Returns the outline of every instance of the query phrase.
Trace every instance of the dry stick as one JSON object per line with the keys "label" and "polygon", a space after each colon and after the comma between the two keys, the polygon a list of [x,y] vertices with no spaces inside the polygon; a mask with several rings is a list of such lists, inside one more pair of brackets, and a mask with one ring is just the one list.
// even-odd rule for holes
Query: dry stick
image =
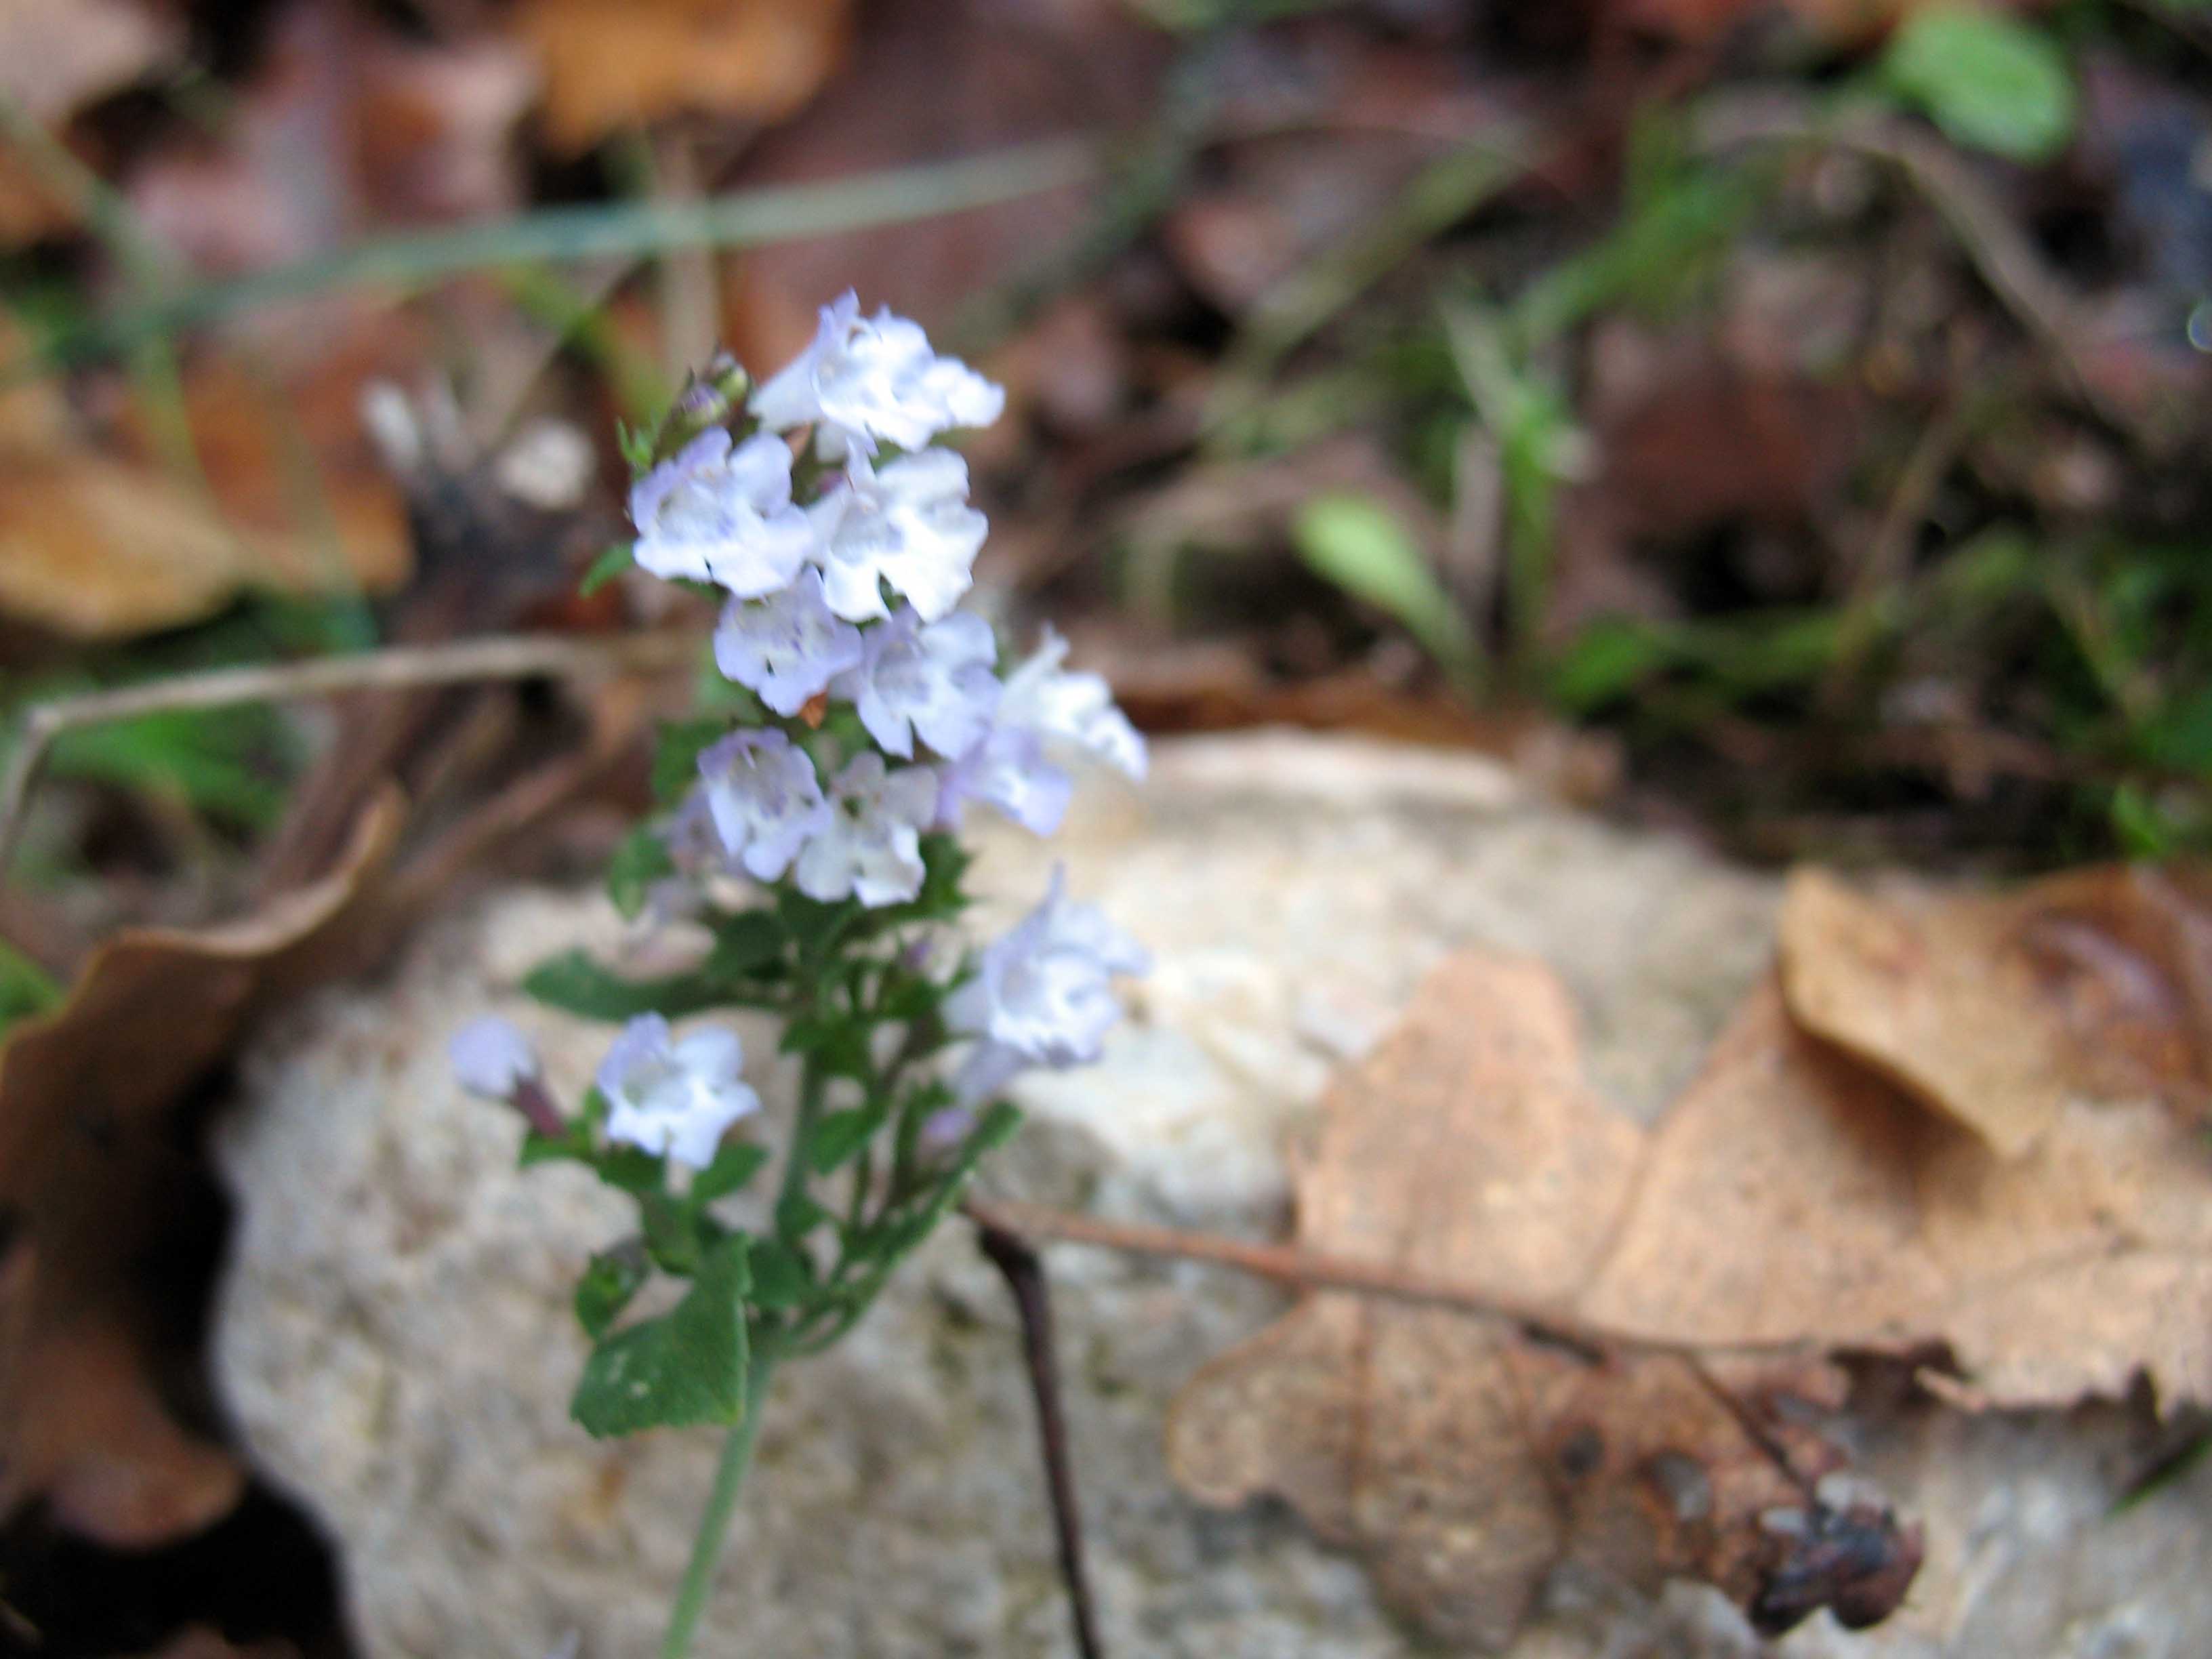
{"label": "dry stick", "polygon": [[0,783],[0,876],[8,869],[29,799],[53,741],[71,730],[149,714],[217,708],[255,702],[293,701],[350,691],[548,677],[568,678],[675,668],[690,662],[698,643],[690,633],[669,630],[602,639],[560,636],[501,636],[423,647],[404,647],[283,665],[213,671],[33,704],[22,713],[20,732]]}
{"label": "dry stick", "polygon": [[1802,100],[1748,97],[1714,101],[1699,124],[1699,147],[1711,150],[1759,143],[1808,143],[1845,150],[1896,168],[1946,223],[1989,289],[2060,367],[2076,394],[2102,419],[2120,432],[2130,429],[2127,417],[2100,394],[2079,349],[2076,299],[1961,157],[1940,143],[1899,121],[1856,115],[1845,118],[1825,116]]}
{"label": "dry stick", "polygon": [[1060,1384],[1047,1279],[1036,1253],[1020,1232],[975,1216],[972,1205],[968,1212],[977,1222],[980,1249],[1007,1279],[1023,1327],[1024,1355],[1037,1412],[1040,1437],[1062,1573],[1068,1594],[1079,1659],[1103,1659],[1085,1565],[1079,1510]]}
{"label": "dry stick", "polygon": [[1689,1357],[1753,1356],[1797,1357],[1818,1350],[1820,1345],[1806,1340],[1700,1342],[1607,1327],[1556,1308],[1521,1302],[1417,1269],[1324,1255],[1293,1247],[1249,1243],[1204,1233],[1139,1224],[1126,1224],[1022,1203],[969,1200],[961,1207],[976,1224],[1034,1240],[1055,1240],[1148,1256],[1209,1262],[1305,1291],[1334,1290],[1510,1321],[1540,1336],[1596,1358],[1613,1349],[1627,1348]]}

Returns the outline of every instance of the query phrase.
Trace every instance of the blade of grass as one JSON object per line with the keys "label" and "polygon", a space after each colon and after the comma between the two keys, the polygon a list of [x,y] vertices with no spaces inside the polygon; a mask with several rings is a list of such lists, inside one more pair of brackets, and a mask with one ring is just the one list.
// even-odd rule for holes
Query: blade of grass
{"label": "blade of grass", "polygon": [[[565,263],[604,257],[637,258],[684,248],[753,246],[918,221],[994,204],[1092,180],[1103,171],[1097,145],[1086,137],[1010,148],[958,160],[903,167],[815,184],[762,187],[695,202],[645,202],[548,209],[496,222],[374,240],[233,280],[204,283],[64,331],[46,344],[46,363],[58,366],[112,356],[138,341],[245,311],[337,289],[387,287],[404,295],[460,273],[537,263]],[[40,365],[19,360],[0,373],[0,385],[40,371]]]}

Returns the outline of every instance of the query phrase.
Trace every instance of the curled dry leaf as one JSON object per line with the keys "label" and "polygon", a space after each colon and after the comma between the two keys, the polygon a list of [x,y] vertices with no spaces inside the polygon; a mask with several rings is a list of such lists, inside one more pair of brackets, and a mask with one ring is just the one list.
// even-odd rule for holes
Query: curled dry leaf
{"label": "curled dry leaf", "polygon": [[[1708,1577],[1778,1628],[1826,1603],[1861,1624],[1883,1616],[1911,1581],[1917,1541],[1886,1516],[1859,1519],[1865,1551],[1837,1571],[1838,1518],[1808,1495],[1834,1455],[1790,1422],[1783,1401],[1838,1404],[1842,1378],[1817,1358],[1710,1364],[1675,1352],[1592,1353],[1500,1323],[1322,1293],[1200,1373],[1178,1398],[1169,1423],[1169,1457],[1177,1480],[1204,1501],[1230,1504],[1266,1490],[1283,1494],[1324,1535],[1368,1555],[1385,1592],[1440,1638],[1495,1647],[1510,1639],[1548,1574],[1568,1564],[1651,1589],[1673,1573]],[[1618,1219],[1632,1204],[1648,1136],[1582,1082],[1572,1012],[1555,976],[1534,963],[1469,954],[1450,960],[1425,984],[1402,1027],[1333,1091],[1316,1149],[1297,1176],[1300,1243],[1323,1252],[1454,1276],[1518,1300],[1570,1305],[1607,1259]],[[1794,1511],[1803,1523],[1794,1534],[1762,1521]]]}
{"label": "curled dry leaf", "polygon": [[2011,1158],[2027,1151],[2058,1118],[2069,1095],[2158,1097],[2186,1114],[2201,1116],[2212,1093],[2212,892],[2198,872],[2119,865],[2071,872],[2003,894],[1861,896],[1820,870],[1793,877],[1780,921],[1783,982],[1793,1017],[1808,1029],[1841,1045]]}
{"label": "curled dry leaf", "polygon": [[156,1382],[149,1261],[174,1216],[189,1168],[172,1115],[180,1099],[228,1050],[255,1012],[276,996],[295,993],[354,924],[391,850],[401,813],[390,794],[365,811],[337,872],[237,923],[195,932],[149,930],[118,935],[93,957],[67,1002],[50,1014],[15,1026],[0,1054],[0,1205],[19,1231],[0,1267],[0,1517],[43,1496],[64,1525],[112,1547],[143,1547],[192,1533],[227,1513],[243,1489],[243,1473],[227,1452],[179,1425]]}
{"label": "curled dry leaf", "polygon": [[514,27],[539,57],[545,79],[545,126],[555,147],[574,153],[642,122],[691,111],[768,121],[788,115],[811,97],[838,65],[845,46],[848,5],[842,0],[525,0]]}

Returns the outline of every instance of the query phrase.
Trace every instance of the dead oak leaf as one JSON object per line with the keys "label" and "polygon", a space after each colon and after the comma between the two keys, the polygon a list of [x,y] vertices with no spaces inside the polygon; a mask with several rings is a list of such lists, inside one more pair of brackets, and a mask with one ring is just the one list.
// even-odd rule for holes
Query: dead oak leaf
{"label": "dead oak leaf", "polygon": [[2191,872],[2118,865],[2074,872],[2005,893],[1860,895],[1820,870],[1793,876],[1779,922],[1782,978],[1792,1015],[1809,1030],[1844,1047],[1931,1106],[1974,1130],[2005,1157],[2019,1156],[2051,1127],[2069,1095],[2153,1096],[2200,1115],[2212,1089],[2212,895]]}
{"label": "dead oak leaf", "polygon": [[242,1491],[243,1474],[228,1453],[179,1426],[155,1380],[149,1254],[157,1251],[189,1168],[170,1116],[179,1099],[230,1048],[259,1006],[307,981],[368,902],[398,832],[400,805],[389,793],[365,811],[335,873],[239,922],[199,931],[144,930],[116,936],[94,955],[62,1007],[13,1028],[0,1054],[0,1206],[20,1230],[0,1274],[0,1516],[44,1496],[66,1526],[114,1547],[149,1547],[198,1530],[226,1513]]}
{"label": "dead oak leaf", "polygon": [[1965,1404],[2064,1407],[2087,1395],[2123,1396],[2141,1375],[2166,1407],[2212,1401],[2212,1146],[2156,1103],[2068,1097],[2027,1152],[2005,1159],[1975,1133],[1917,1105],[1881,1075],[1795,1024],[1775,982],[1753,994],[1653,1136],[1643,1172],[1602,1265],[1573,1306],[1596,1324],[1697,1344],[1800,1342],[1820,1348],[1911,1354],[1946,1347],[1956,1368],[1948,1390]]}
{"label": "dead oak leaf", "polygon": [[526,0],[514,18],[515,31],[539,58],[545,80],[544,116],[548,138],[556,149],[574,153],[642,122],[693,111],[769,121],[788,115],[811,98],[837,66],[844,52],[848,23],[846,0]]}
{"label": "dead oak leaf", "polygon": [[[1590,1354],[1492,1322],[1323,1293],[1201,1371],[1178,1396],[1168,1423],[1169,1461],[1178,1481],[1204,1502],[1233,1504],[1264,1490],[1284,1495],[1323,1536],[1364,1553],[1385,1593],[1438,1637],[1496,1648],[1511,1638],[1549,1573],[1569,1562],[1652,1589],[1668,1574],[1699,1574],[1786,1623],[1824,1600],[1869,1618],[1886,1611],[1911,1577],[1911,1540],[1885,1521],[1871,1560],[1888,1574],[1889,1599],[1860,1594],[1880,1573],[1834,1573],[1807,1602],[1802,1551],[1761,1518],[1794,1507],[1819,1535],[1805,1494],[1827,1460],[1810,1445],[1786,1468],[1771,1449],[1789,1433],[1767,1407],[1782,1397],[1835,1404],[1840,1378],[1817,1360],[1714,1368],[1667,1352]],[[1569,1304],[1607,1255],[1614,1220],[1630,1203],[1648,1137],[1582,1082],[1573,1014],[1557,978],[1534,963],[1472,954],[1452,958],[1424,984],[1402,1027],[1333,1091],[1318,1142],[1297,1174],[1300,1243],[1335,1256],[1385,1261],[1528,1300]]]}

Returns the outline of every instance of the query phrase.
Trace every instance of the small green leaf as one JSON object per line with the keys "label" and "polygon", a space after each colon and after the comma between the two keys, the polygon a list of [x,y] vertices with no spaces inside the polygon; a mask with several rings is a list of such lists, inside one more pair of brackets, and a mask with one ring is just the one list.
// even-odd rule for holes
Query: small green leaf
{"label": "small green leaf", "polygon": [[1613,702],[1634,690],[1642,681],[1669,665],[1674,654],[1669,642],[1650,626],[1633,619],[1603,617],[1594,620],[1563,650],[1550,669],[1551,696],[1572,713],[1586,713]]}
{"label": "small green leaf", "polygon": [[696,1212],[720,1198],[742,1188],[765,1164],[769,1155],[766,1147],[756,1142],[740,1140],[724,1143],[707,1166],[695,1174],[685,1198],[686,1205]]}
{"label": "small green leaf", "polygon": [[609,546],[594,559],[581,579],[579,590],[580,596],[590,597],[634,564],[634,544],[623,543]]}
{"label": "small green leaf", "polygon": [[2014,17],[1976,6],[1940,5],[1914,11],[1893,35],[1881,63],[1881,76],[1894,96],[1924,111],[1954,142],[2028,164],[2047,161],[2065,147],[2075,118],[2075,90],[2064,55],[2051,35]]}
{"label": "small green leaf", "polygon": [[522,981],[524,992],[548,1006],[588,1018],[619,1024],[642,1013],[657,1012],[672,1018],[728,1004],[732,1000],[726,988],[702,971],[635,981],[614,975],[580,950],[573,950],[539,964]]}
{"label": "small green leaf", "polygon": [[748,1352],[743,1301],[750,1285],[744,1235],[733,1235],[703,1257],[690,1290],[669,1314],[631,1325],[600,1343],[589,1358],[570,1406],[575,1421],[598,1438],[656,1427],[736,1423],[743,1415]]}
{"label": "small green leaf", "polygon": [[822,1076],[866,1082],[873,1073],[869,1025],[858,1018],[832,1012],[821,1014],[794,1017],[787,1026],[780,1043],[783,1052],[807,1056]]}
{"label": "small green leaf", "polygon": [[769,976],[762,971],[780,963],[788,939],[775,914],[767,910],[740,911],[718,922],[705,970],[717,978],[731,981]]}
{"label": "small green leaf", "polygon": [[776,1236],[787,1243],[794,1245],[816,1228],[835,1218],[804,1191],[795,1191],[783,1196],[778,1202],[775,1218]]}
{"label": "small green leaf", "polygon": [[631,1239],[593,1255],[576,1289],[574,1305],[579,1322],[595,1343],[600,1341],[650,1274],[651,1264],[641,1240]]}
{"label": "small green leaf", "polygon": [[663,1158],[629,1145],[612,1145],[598,1151],[593,1158],[599,1176],[605,1184],[631,1194],[659,1193],[664,1188],[665,1168]]}
{"label": "small green leaf", "polygon": [[650,782],[655,799],[671,803],[685,794],[697,780],[699,755],[729,733],[729,723],[720,717],[665,723],[659,732]]}
{"label": "small green leaf", "polygon": [[642,911],[653,885],[677,873],[665,839],[655,825],[641,825],[633,830],[618,846],[609,864],[607,880],[608,893],[620,913],[626,918],[634,918]]}
{"label": "small green leaf", "polygon": [[810,1146],[810,1163],[817,1174],[828,1174],[857,1154],[881,1125],[884,1113],[874,1108],[866,1106],[829,1112],[816,1124]]}
{"label": "small green leaf", "polygon": [[811,1298],[817,1284],[811,1260],[805,1253],[776,1240],[754,1240],[749,1256],[752,1274],[751,1300],[760,1309],[776,1310],[802,1305]]}
{"label": "small green leaf", "polygon": [[1375,499],[1361,495],[1331,493],[1309,500],[1293,526],[1293,538],[1303,557],[1316,573],[1360,599],[1390,613],[1449,670],[1464,674],[1474,667],[1480,650],[1468,624],[1397,517]]}

